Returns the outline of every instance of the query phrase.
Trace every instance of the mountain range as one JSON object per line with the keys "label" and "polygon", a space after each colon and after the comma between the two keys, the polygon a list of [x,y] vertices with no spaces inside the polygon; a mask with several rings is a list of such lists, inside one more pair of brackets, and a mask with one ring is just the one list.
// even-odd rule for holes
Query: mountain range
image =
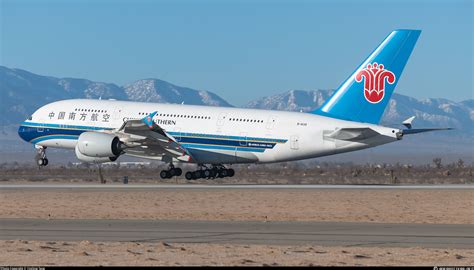
{"label": "mountain range", "polygon": [[48,103],[59,100],[75,98],[131,100],[135,101],[169,103],[180,103],[200,105],[221,106],[232,106],[217,95],[211,92],[203,90],[196,90],[189,88],[177,86],[162,80],[154,79],[144,79],[122,86],[111,83],[96,82],[85,79],[69,78],[57,78],[49,76],[43,76],[19,69],[11,69],[0,65],[0,123],[2,126],[20,123],[38,108]]}
{"label": "mountain range", "polygon": [[[0,66],[0,122],[2,126],[15,125],[22,121],[38,108],[47,103],[63,99],[78,98],[127,100],[164,103],[179,103],[216,106],[233,106],[213,92],[183,87],[158,79],[143,79],[121,86],[112,83],[96,82],[85,79],[69,78],[60,78],[39,75],[20,69],[14,69]],[[411,116],[416,116],[415,125],[422,127],[454,127],[462,133],[470,135],[474,135],[474,99],[457,102],[446,99],[434,98],[420,100],[407,96],[394,93],[382,119],[382,124],[389,125],[399,125],[402,121]],[[335,90],[291,90],[286,92],[253,100],[243,107],[251,108],[308,112],[318,108]]]}
{"label": "mountain range", "polygon": [[[389,126],[399,125],[406,119],[412,116],[417,116],[414,125],[422,127],[452,127],[464,133],[474,133],[474,99],[457,102],[446,99],[438,98],[431,98],[423,100],[419,100],[405,95],[394,93],[386,109],[382,118],[381,124]],[[250,102],[244,107],[251,108],[255,108],[292,111],[301,111],[306,112],[314,110],[320,107],[324,102],[328,98],[334,93],[334,90],[312,90],[308,91],[298,90],[291,90],[284,93],[278,94],[272,96],[264,97]]]}

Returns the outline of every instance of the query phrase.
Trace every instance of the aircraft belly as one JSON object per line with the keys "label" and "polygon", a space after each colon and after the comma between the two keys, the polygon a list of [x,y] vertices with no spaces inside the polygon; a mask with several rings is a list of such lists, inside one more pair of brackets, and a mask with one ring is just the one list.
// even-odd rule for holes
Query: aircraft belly
{"label": "aircraft belly", "polygon": [[259,160],[255,153],[249,152],[245,152],[235,151],[235,163],[249,163],[256,162]]}
{"label": "aircraft belly", "polygon": [[209,149],[209,150],[193,148],[187,148],[187,149],[191,155],[195,159],[197,163],[210,164],[225,164],[246,163],[250,163],[255,162],[259,159],[253,153],[249,152],[241,152],[233,150]]}
{"label": "aircraft belly", "polygon": [[77,143],[77,140],[73,139],[49,139],[37,143],[37,144],[42,146],[59,148],[74,149]]}

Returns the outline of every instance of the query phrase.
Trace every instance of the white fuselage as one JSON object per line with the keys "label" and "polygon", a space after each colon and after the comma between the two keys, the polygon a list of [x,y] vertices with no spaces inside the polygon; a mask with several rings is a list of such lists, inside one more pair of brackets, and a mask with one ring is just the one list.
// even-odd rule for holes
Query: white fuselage
{"label": "white fuselage", "polygon": [[[398,129],[384,127],[371,124],[347,121],[307,113],[235,108],[171,104],[167,104],[106,100],[77,99],[54,102],[39,108],[31,118],[22,123],[19,132],[22,138],[34,144],[48,147],[75,148],[80,132],[90,131],[117,130],[129,119],[141,119],[153,112],[157,111],[154,121],[191,153],[197,163],[223,164],[242,163],[266,163],[305,159],[362,149],[396,141]],[[340,128],[371,128],[382,135],[363,140],[353,141],[332,139],[324,136]],[[161,159],[161,157],[140,156],[144,158]]]}

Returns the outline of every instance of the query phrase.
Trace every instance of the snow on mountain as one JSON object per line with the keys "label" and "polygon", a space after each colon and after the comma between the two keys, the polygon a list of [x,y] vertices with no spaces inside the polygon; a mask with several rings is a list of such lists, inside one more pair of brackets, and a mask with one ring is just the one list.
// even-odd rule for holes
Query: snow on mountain
{"label": "snow on mountain", "polygon": [[97,98],[109,99],[143,101],[169,103],[181,103],[199,105],[222,106],[232,106],[217,95],[211,92],[203,90],[196,90],[189,88],[177,86],[161,80],[154,79],[140,80],[123,87],[110,83],[96,82],[84,79],[70,78],[58,78],[38,75],[21,69],[11,69],[0,65],[0,125],[3,126],[20,123],[39,107],[51,102],[64,99],[79,98],[99,99]]}
{"label": "snow on mountain", "polygon": [[[382,120],[382,124],[389,125],[398,125],[404,120],[411,116],[416,116],[415,125],[426,127],[452,127],[466,132],[473,133],[474,123],[474,100],[468,100],[460,102],[456,102],[445,99],[436,99],[418,100],[414,98],[394,93],[384,114]],[[251,108],[268,109],[306,112],[314,110],[320,107],[328,97],[332,95],[333,90],[314,90],[310,91],[296,90],[292,90],[281,94],[265,97],[250,102],[244,107]]]}
{"label": "snow on mountain", "polygon": [[147,102],[170,103],[179,103],[199,105],[220,106],[231,106],[230,104],[212,92],[201,90],[196,90],[189,88],[177,86],[162,80],[154,79],[146,79],[142,80],[139,80],[125,86],[124,85],[124,90],[129,100]]}
{"label": "snow on mountain", "polygon": [[58,84],[64,91],[72,96],[80,98],[98,99],[99,98],[107,99],[111,98],[125,100],[123,99],[128,99],[122,88],[114,84],[108,83],[99,82],[95,82],[83,79],[66,78],[58,80]]}
{"label": "snow on mountain", "polygon": [[[0,66],[0,122],[1,126],[19,123],[40,106],[57,100],[75,98],[97,98],[167,103],[178,103],[217,106],[232,106],[219,96],[209,91],[193,89],[179,86],[157,79],[149,79],[139,80],[121,87],[112,83],[94,82],[86,79],[64,78],[58,78],[38,75],[21,69],[12,69]],[[419,100],[404,95],[394,94],[383,116],[382,123],[386,125],[398,125],[407,118],[414,115],[417,117],[414,124],[420,127],[453,127],[464,132],[474,134],[474,99],[456,102],[445,99],[433,99]],[[292,90],[286,92],[254,100],[249,103],[244,107],[276,110],[297,111],[310,111],[320,107],[327,98],[333,94],[334,90],[314,90],[310,91]]]}
{"label": "snow on mountain", "polygon": [[255,108],[276,110],[293,111],[302,111],[307,112],[319,107],[333,92],[332,90],[319,90],[311,91],[295,90],[291,90],[284,93],[271,96],[265,97],[249,102],[245,107],[250,108]]}

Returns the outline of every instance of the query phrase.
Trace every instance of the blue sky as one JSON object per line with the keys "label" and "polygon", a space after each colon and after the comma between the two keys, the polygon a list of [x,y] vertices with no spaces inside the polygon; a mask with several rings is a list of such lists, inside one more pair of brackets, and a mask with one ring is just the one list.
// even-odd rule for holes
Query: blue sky
{"label": "blue sky", "polygon": [[336,88],[393,29],[402,28],[422,29],[422,34],[397,87],[397,92],[418,98],[441,97],[457,101],[473,98],[473,0],[438,1],[434,0],[416,1],[344,1],[340,0],[322,1],[209,1],[96,1],[47,1],[0,0],[0,64],[12,68],[19,68],[43,75],[84,78],[123,85],[144,78],[159,78],[178,85],[213,91],[235,105],[242,105],[253,99],[294,89],[308,90]]}

